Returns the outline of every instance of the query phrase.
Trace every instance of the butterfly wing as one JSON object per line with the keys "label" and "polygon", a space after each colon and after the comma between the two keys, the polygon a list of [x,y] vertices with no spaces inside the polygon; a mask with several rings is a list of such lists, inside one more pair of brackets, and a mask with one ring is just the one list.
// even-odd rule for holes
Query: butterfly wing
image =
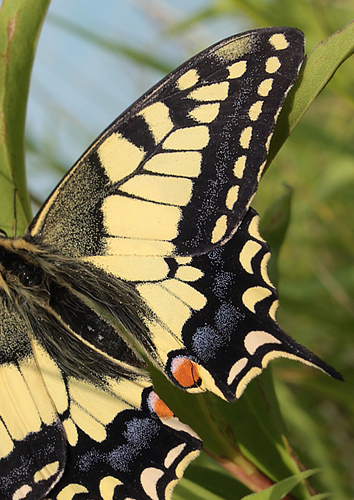
{"label": "butterfly wing", "polygon": [[[28,234],[42,243],[59,247],[62,253],[77,256],[114,256],[116,261],[142,255],[191,255],[205,252],[225,241],[235,232],[255,192],[265,163],[270,140],[278,113],[289,89],[296,78],[303,56],[304,37],[299,30],[288,28],[268,28],[249,32],[229,38],[203,51],[169,75],[122,114],[89,149],[59,185],[30,225]],[[122,261],[121,267],[135,267],[135,262]]]}
{"label": "butterfly wing", "polygon": [[43,380],[35,360],[29,339],[27,326],[20,315],[9,304],[0,307],[1,350],[0,355],[0,385],[1,389],[0,406],[0,497],[6,499],[11,498],[25,498],[29,500],[43,499],[62,476],[66,461],[66,441],[61,423]]}
{"label": "butterfly wing", "polygon": [[[294,356],[336,375],[330,368],[283,333],[276,324],[268,306],[277,293],[264,277],[266,271],[253,272],[252,280],[248,280],[244,260],[251,262],[255,243],[247,232],[240,229],[264,168],[270,140],[276,119],[289,89],[296,78],[303,56],[304,34],[293,28],[268,28],[245,33],[220,42],[193,58],[169,75],[119,117],[91,147],[55,190],[28,229],[27,241],[56,248],[63,254],[75,257],[115,278],[117,283],[128,283],[148,307],[139,316],[141,325],[128,333],[140,345],[177,385],[192,390],[211,390],[228,399],[240,394],[247,382],[263,368],[273,356]],[[229,292],[221,306],[228,304],[246,318],[239,332],[237,316],[216,314],[214,308],[219,299],[210,282],[216,279],[209,265],[211,252],[229,245],[221,255],[221,266],[228,267],[235,287],[244,287],[237,273],[243,276],[250,285],[242,294]],[[210,314],[214,314],[213,322],[229,333],[220,340],[214,335],[208,338]],[[205,358],[205,347],[212,340],[222,345],[216,358]],[[230,249],[238,245],[238,237],[246,248],[236,261],[231,259]],[[225,370],[220,362],[222,351],[235,358]]]}
{"label": "butterfly wing", "polygon": [[[9,304],[1,309],[1,328],[4,338],[0,369],[1,394],[0,405],[0,498],[24,498],[28,500],[73,498],[78,493],[82,499],[109,499],[138,498],[143,500],[168,499],[174,486],[178,481],[187,465],[198,453],[201,447],[201,440],[186,426],[181,424],[153,391],[150,378],[140,370],[132,368],[122,377],[102,377],[94,382],[86,377],[77,377],[65,374],[60,365],[36,339],[19,313]],[[88,363],[90,353],[86,351]]]}

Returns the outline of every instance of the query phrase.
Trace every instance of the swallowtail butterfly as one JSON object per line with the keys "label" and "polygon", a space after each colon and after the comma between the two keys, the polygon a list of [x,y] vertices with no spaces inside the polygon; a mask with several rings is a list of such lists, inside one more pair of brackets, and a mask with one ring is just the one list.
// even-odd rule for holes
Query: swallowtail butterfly
{"label": "swallowtail butterfly", "polygon": [[187,464],[198,454],[202,442],[189,427],[179,422],[153,390],[140,353],[144,352],[177,386],[191,392],[212,391],[229,402],[240,396],[248,383],[275,357],[297,358],[338,378],[338,373],[284,333],[274,320],[279,296],[265,272],[270,250],[258,232],[258,215],[249,206],[263,170],[276,119],[303,60],[304,40],[302,32],[289,28],[266,28],[233,36],[210,47],[175,70],[131,106],[92,145],[53,191],[22,237],[9,238],[2,232],[0,239],[0,498],[11,500],[112,500],[116,499],[159,500],[170,498],[171,492]]}

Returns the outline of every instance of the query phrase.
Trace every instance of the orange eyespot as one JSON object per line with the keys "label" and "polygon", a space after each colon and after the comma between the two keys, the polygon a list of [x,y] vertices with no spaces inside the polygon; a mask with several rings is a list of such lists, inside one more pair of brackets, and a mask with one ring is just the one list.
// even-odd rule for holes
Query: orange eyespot
{"label": "orange eyespot", "polygon": [[185,388],[189,388],[194,387],[200,385],[200,377],[198,369],[198,365],[189,359],[182,357],[178,357],[172,361],[171,368],[172,374],[175,379],[181,386]]}
{"label": "orange eyespot", "polygon": [[174,416],[173,412],[168,407],[154,391],[152,391],[149,395],[149,403],[152,410],[156,413],[158,417],[163,418],[163,417],[168,418],[170,418]]}

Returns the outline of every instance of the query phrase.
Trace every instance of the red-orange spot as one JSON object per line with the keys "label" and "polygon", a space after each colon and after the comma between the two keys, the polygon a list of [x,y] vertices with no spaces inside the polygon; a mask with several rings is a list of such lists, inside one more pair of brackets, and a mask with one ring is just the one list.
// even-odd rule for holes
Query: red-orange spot
{"label": "red-orange spot", "polygon": [[174,415],[172,411],[169,408],[161,399],[155,392],[151,392],[149,396],[149,402],[152,409],[160,418],[167,417],[173,417]]}
{"label": "red-orange spot", "polygon": [[197,364],[187,358],[180,357],[173,360],[171,368],[172,373],[175,379],[182,387],[187,388],[195,387],[200,379],[200,377]]}

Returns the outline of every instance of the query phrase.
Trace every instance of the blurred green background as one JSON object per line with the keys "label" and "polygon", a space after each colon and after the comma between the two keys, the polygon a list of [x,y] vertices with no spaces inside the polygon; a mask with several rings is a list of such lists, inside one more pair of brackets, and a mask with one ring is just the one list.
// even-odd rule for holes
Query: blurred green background
{"label": "blurred green background", "polygon": [[[300,461],[308,467],[324,467],[326,472],[320,477],[322,491],[333,491],[335,500],[347,500],[354,497],[354,219],[354,61],[351,57],[339,70],[296,128],[264,177],[253,205],[263,215],[274,199],[292,189],[291,221],[279,259],[279,279],[280,307],[277,318],[284,330],[316,353],[343,374],[346,383],[339,383],[311,369],[290,361],[273,362],[276,387],[289,441]],[[34,211],[70,166],[104,128],[134,100],[167,72],[201,49],[223,37],[255,27],[282,25],[296,26],[305,33],[307,54],[322,40],[343,27],[354,18],[353,0],[330,1],[318,0],[232,0],[210,1],[118,0],[106,2],[53,0],[41,35],[32,81],[27,125],[28,177]]]}

